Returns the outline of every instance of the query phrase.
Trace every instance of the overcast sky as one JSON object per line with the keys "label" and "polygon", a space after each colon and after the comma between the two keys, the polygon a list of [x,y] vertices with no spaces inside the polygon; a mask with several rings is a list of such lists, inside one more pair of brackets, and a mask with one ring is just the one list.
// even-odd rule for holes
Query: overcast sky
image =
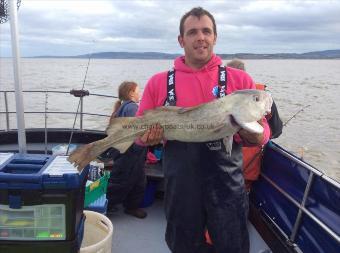
{"label": "overcast sky", "polygon": [[[280,52],[295,53],[334,49],[340,49],[340,1],[290,1],[286,0],[266,1],[166,1],[139,1],[71,0],[23,0],[18,13],[19,21],[21,56],[51,55],[78,55],[93,52],[121,51],[136,52],[142,52],[153,51],[171,53],[183,53],[177,42],[179,21],[182,15],[193,7],[202,6],[212,13],[216,19],[218,38],[215,53],[276,53]],[[0,57],[11,56],[9,22],[0,25]]]}

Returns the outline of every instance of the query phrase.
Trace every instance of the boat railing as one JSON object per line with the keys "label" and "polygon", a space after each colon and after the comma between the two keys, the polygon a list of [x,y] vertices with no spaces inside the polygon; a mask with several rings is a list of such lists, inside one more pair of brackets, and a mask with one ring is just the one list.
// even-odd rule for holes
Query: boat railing
{"label": "boat railing", "polygon": [[[298,167],[305,170],[304,175],[305,186],[302,188],[301,199],[299,200],[286,190],[284,187],[289,187],[285,183],[279,182],[274,175],[277,168],[273,167],[265,169],[261,173],[261,177],[275,189],[289,202],[297,209],[297,216],[293,219],[292,228],[288,233],[283,231],[276,222],[277,218],[275,213],[265,212],[265,214],[277,227],[286,238],[288,244],[295,248],[297,252],[301,252],[297,240],[299,235],[301,241],[301,235],[300,233],[304,217],[307,217],[315,223],[323,231],[339,245],[340,243],[340,238],[338,232],[323,220],[310,210],[311,200],[312,199],[316,201],[315,196],[316,189],[320,186],[320,182],[329,186],[328,190],[331,191],[339,192],[340,187],[340,183],[327,176],[320,171],[293,155],[273,143],[269,143],[269,148],[279,153],[291,161],[292,167],[298,173]],[[265,197],[258,203],[261,210],[266,204],[266,200]],[[316,180],[318,181],[318,186],[315,186]],[[339,219],[339,214],[334,214]],[[258,199],[262,199],[261,195]],[[285,210],[280,211],[285,213]],[[291,173],[287,171],[286,173]],[[335,199],[334,201],[339,201]]]}
{"label": "boat railing", "polygon": [[[41,98],[45,100],[45,104],[48,104],[48,100],[49,94],[59,94],[64,97],[68,95],[72,96],[75,99],[79,99],[78,110],[61,110],[50,110],[46,105],[44,110],[28,110],[23,113],[26,114],[39,114],[44,115],[45,128],[47,128],[47,119],[49,114],[58,114],[69,115],[70,119],[79,116],[79,130],[83,131],[84,120],[84,116],[89,116],[104,117],[106,118],[111,116],[111,114],[105,114],[86,112],[84,110],[84,104],[87,97],[91,96],[110,99],[110,103],[117,98],[116,96],[108,95],[103,94],[91,93],[87,90],[76,90],[74,89],[70,91],[44,90],[30,90],[28,91],[24,90],[23,93],[36,94],[40,94],[45,95],[45,98]],[[0,90],[0,116],[4,114],[5,122],[5,128],[2,130],[9,130],[14,128],[11,126],[10,115],[12,114],[16,114],[15,110],[9,108],[9,93],[14,95],[15,91],[13,90]],[[2,103],[1,102],[2,98],[4,102]],[[1,103],[3,106],[2,108]]]}

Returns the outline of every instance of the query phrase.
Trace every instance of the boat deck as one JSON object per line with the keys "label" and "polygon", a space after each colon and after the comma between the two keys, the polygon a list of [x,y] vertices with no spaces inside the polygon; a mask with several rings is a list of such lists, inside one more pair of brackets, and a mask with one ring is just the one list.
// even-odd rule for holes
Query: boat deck
{"label": "boat deck", "polygon": [[[112,214],[108,215],[108,217],[112,222],[114,227],[112,247],[112,252],[117,253],[137,252],[146,253],[170,253],[164,238],[166,223],[164,213],[162,200],[158,199],[153,203],[153,205],[145,209],[149,215],[144,219],[140,219],[124,214],[122,206],[119,206],[119,210]],[[271,252],[269,248],[260,236],[254,227],[249,223],[250,244],[251,248],[250,253],[267,253]]]}

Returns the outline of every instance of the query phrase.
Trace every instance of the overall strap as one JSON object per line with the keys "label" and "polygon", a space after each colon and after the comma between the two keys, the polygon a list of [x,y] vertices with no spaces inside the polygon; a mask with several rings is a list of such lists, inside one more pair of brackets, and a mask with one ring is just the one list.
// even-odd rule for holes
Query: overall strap
{"label": "overall strap", "polygon": [[[216,95],[217,99],[224,97],[227,95],[227,78],[226,67],[222,65],[219,65],[218,68],[219,69],[218,74],[218,82],[217,91]],[[207,142],[206,145],[207,146],[209,150],[214,151],[222,150],[222,142],[221,140],[217,140],[215,141]]]}
{"label": "overall strap", "polygon": [[226,67],[222,65],[219,65],[218,80],[218,89],[217,98],[219,98],[223,97],[227,95],[227,78]]}
{"label": "overall strap", "polygon": [[167,97],[164,103],[164,106],[175,106],[176,104],[175,84],[175,71],[176,70],[172,69],[168,71],[167,76]]}
{"label": "overall strap", "polygon": [[[175,71],[176,70],[172,69],[168,71],[167,76],[167,97],[164,103],[164,106],[175,106],[176,104],[175,83]],[[222,65],[221,65],[217,68],[219,68],[218,75],[218,89],[217,98],[219,98],[223,97],[227,95],[227,78],[226,67]]]}

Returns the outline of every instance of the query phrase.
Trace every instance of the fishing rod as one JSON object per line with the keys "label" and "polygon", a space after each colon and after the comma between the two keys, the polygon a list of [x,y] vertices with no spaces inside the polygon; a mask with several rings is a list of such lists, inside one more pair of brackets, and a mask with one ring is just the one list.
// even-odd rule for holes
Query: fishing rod
{"label": "fishing rod", "polygon": [[283,125],[284,128],[289,122],[290,121],[294,118],[300,113],[304,111],[304,110],[310,106],[312,105],[309,105],[311,104],[307,105],[303,107],[292,116],[291,116]]}
{"label": "fishing rod", "polygon": [[[248,163],[245,167],[244,165],[244,171],[247,171],[254,162],[258,156],[259,157],[264,151],[264,146],[262,146],[260,150],[256,153]],[[286,126],[292,119],[296,118],[296,116],[302,112],[307,108],[312,105],[309,104],[303,107],[299,110],[293,115],[283,124],[282,128]]]}
{"label": "fishing rod", "polygon": [[[82,96],[83,95],[80,95],[78,104],[75,117],[74,120],[72,128],[71,133],[67,147],[66,155],[68,155],[69,151],[70,145],[72,141],[74,131],[76,122],[77,121],[77,117],[79,113],[79,109],[81,104]],[[83,82],[81,91],[82,90],[84,90],[84,88],[86,80],[89,67],[92,55],[92,51],[89,55],[89,56],[86,69],[85,76]]]}
{"label": "fishing rod", "polygon": [[45,131],[44,129],[45,149],[45,154],[47,154],[47,125],[48,113],[47,115],[48,109],[48,93],[46,90],[45,95],[45,104],[44,121],[44,127]]}

